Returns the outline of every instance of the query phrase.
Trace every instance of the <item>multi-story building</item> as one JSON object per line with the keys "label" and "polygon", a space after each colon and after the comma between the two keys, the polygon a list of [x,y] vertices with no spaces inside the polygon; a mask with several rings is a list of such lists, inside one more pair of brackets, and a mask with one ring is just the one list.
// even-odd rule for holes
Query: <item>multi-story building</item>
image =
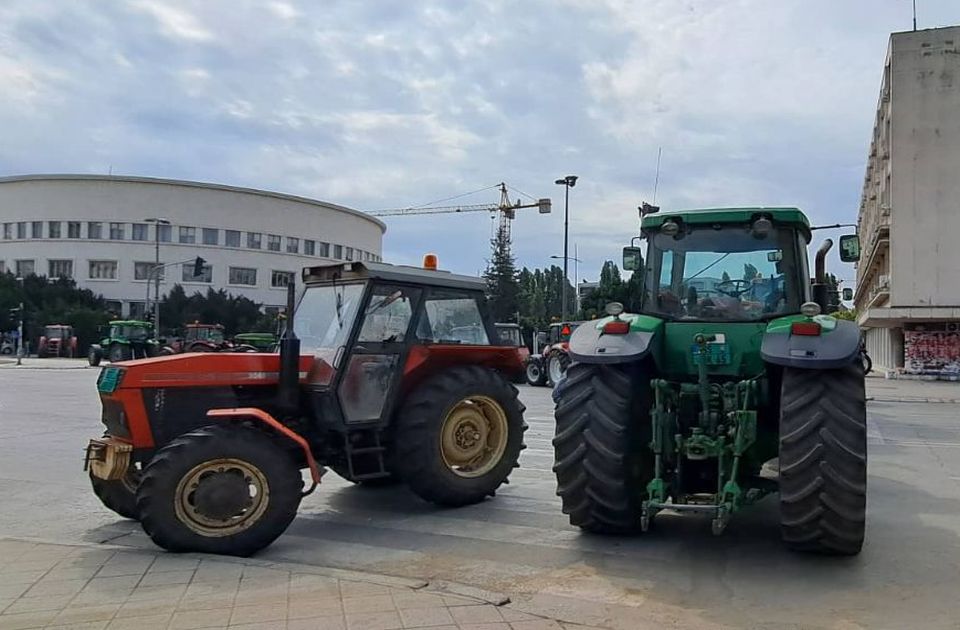
{"label": "multi-story building", "polygon": [[863,254],[858,266],[855,304],[874,365],[883,369],[925,374],[954,375],[960,368],[960,240],[960,26],[891,34],[886,59],[858,218]]}
{"label": "multi-story building", "polygon": [[[74,278],[80,286],[105,296],[112,311],[131,317],[143,316],[159,247],[160,264],[177,263],[161,269],[160,296],[179,283],[189,293],[213,288],[248,297],[269,309],[284,305],[288,281],[304,267],[331,261],[380,260],[384,223],[361,212],[330,203],[273,192],[195,182],[136,177],[81,175],[29,175],[0,178],[0,270],[23,276],[31,274]],[[197,256],[207,261],[201,276],[194,276],[194,261]]]}

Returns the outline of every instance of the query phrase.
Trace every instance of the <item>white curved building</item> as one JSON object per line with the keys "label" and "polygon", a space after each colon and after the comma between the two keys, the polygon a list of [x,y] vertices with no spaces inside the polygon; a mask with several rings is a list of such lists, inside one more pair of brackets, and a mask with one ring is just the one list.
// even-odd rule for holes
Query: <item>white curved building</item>
{"label": "white curved building", "polygon": [[[246,296],[270,309],[284,305],[288,279],[304,267],[328,261],[380,260],[385,225],[377,219],[351,209],[326,202],[272,192],[207,183],[126,176],[72,175],[29,175],[0,178],[0,271],[74,278],[80,286],[105,296],[115,311],[131,318],[144,315],[148,281],[155,266],[157,241],[162,265],[161,296],[175,284],[181,284],[188,294],[211,287]],[[199,256],[207,262],[203,276],[193,277],[194,259]]]}

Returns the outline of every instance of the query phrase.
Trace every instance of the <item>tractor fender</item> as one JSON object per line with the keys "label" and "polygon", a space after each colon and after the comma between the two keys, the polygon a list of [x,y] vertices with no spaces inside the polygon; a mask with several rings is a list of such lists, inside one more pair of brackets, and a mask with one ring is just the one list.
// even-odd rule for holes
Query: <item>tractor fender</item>
{"label": "tractor fender", "polygon": [[611,318],[605,318],[594,325],[588,324],[580,325],[574,330],[569,342],[569,354],[572,360],[583,363],[604,364],[626,363],[642,359],[650,353],[656,330],[636,330],[632,328],[628,334],[604,334],[602,328]]}
{"label": "tractor fender", "polygon": [[821,315],[812,318],[822,325],[822,333],[818,336],[795,335],[790,332],[790,325],[795,321],[808,321],[804,316],[791,316],[771,321],[764,334],[761,346],[761,355],[764,361],[777,365],[803,369],[831,369],[841,367],[859,358],[861,337],[859,326],[854,322]]}
{"label": "tractor fender", "polygon": [[303,451],[307,465],[310,471],[314,486],[320,483],[323,472],[313,456],[310,446],[305,438],[279,421],[270,414],[262,409],[250,407],[242,408],[224,408],[208,410],[207,416],[214,418],[246,418],[255,420],[268,427],[273,431],[297,444]]}

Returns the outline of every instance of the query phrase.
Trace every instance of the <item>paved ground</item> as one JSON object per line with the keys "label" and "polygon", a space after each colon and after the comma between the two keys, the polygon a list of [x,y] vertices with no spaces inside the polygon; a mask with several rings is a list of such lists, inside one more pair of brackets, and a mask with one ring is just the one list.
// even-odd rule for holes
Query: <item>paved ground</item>
{"label": "paved ground", "polygon": [[[598,627],[631,629],[657,625],[672,627],[849,628],[959,627],[960,599],[955,596],[960,558],[960,405],[885,401],[959,398],[957,385],[870,379],[870,484],[867,546],[857,559],[806,558],[786,552],[778,543],[776,500],[768,500],[736,517],[724,536],[714,539],[706,520],[661,515],[653,532],[638,538],[602,538],[582,535],[568,525],[554,493],[549,440],[553,430],[548,390],[522,388],[530,426],[521,467],[494,500],[458,510],[441,510],[425,504],[403,490],[355,488],[330,474],[316,493],[306,499],[290,531],[258,557],[263,560],[342,568],[421,579],[466,583],[509,594],[515,610]],[[118,520],[97,504],[79,470],[84,440],[98,432],[95,370],[48,371],[4,368],[0,372],[0,526],[0,535],[40,537],[65,542],[105,542],[151,550],[151,545],[135,523]]]}

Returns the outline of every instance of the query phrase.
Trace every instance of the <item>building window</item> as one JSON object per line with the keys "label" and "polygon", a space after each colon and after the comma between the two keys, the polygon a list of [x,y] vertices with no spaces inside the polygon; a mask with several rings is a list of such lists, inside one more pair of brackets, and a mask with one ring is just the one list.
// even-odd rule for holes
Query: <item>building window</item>
{"label": "building window", "polygon": [[[152,271],[157,263],[153,262],[140,261],[134,263],[134,280],[153,280],[155,277]],[[156,272],[162,281],[164,278],[164,270],[162,267]],[[163,265],[162,261],[159,265]]]}
{"label": "building window", "polygon": [[61,221],[48,221],[48,238],[57,239],[61,238]]}
{"label": "building window", "polygon": [[117,261],[105,260],[89,260],[89,279],[103,279],[116,280],[118,265]]}
{"label": "building window", "polygon": [[17,222],[17,239],[26,239],[26,222]]}
{"label": "building window", "polygon": [[294,272],[273,270],[271,274],[271,287],[278,288],[285,288],[294,280]]}
{"label": "building window", "polygon": [[212,283],[212,265],[208,264],[204,264],[201,276],[194,276],[194,262],[182,264],[182,274],[181,278],[183,282]]}
{"label": "building window", "polygon": [[229,284],[251,286],[256,286],[257,282],[257,269],[253,268],[235,267],[229,267]]}
{"label": "building window", "polygon": [[31,238],[38,239],[44,238],[42,233],[43,227],[43,221],[33,221],[31,224]]}
{"label": "building window", "polygon": [[219,245],[219,230],[212,228],[202,228],[202,241],[204,245]]}
{"label": "building window", "polygon": [[132,240],[139,241],[146,241],[148,238],[148,228],[147,224],[141,223],[132,223]]}
{"label": "building window", "polygon": [[75,239],[81,238],[81,222],[74,222],[70,221],[72,222],[68,222],[68,238]]}
{"label": "building window", "polygon": [[157,224],[155,228],[158,241],[167,243],[172,241],[172,226],[164,224]]}
{"label": "building window", "polygon": [[134,301],[129,302],[129,318],[135,320],[143,320],[146,315],[146,307],[144,302]]}
{"label": "building window", "polygon": [[241,247],[241,232],[236,230],[225,230],[225,245],[229,247]]}
{"label": "building window", "polygon": [[31,259],[15,260],[15,273],[17,277],[24,277],[35,274],[35,261]]}
{"label": "building window", "polygon": [[88,222],[88,239],[102,239],[102,222]]}
{"label": "building window", "polygon": [[3,235],[4,239],[9,240],[13,238],[13,223],[3,223]]}
{"label": "building window", "polygon": [[355,260],[354,259],[354,249],[351,247],[346,247],[346,260],[351,261]]}
{"label": "building window", "polygon": [[48,262],[48,277],[53,278],[69,278],[73,276],[73,260],[60,260],[50,259]]}
{"label": "building window", "polygon": [[333,257],[338,260],[342,260],[343,249],[342,245],[334,244],[333,249]]}
{"label": "building window", "polygon": [[181,226],[179,229],[179,243],[184,244],[196,244],[196,228],[190,227]]}
{"label": "building window", "polygon": [[271,251],[275,251],[279,252],[281,249],[281,236],[271,234],[267,236],[267,249]]}
{"label": "building window", "polygon": [[325,242],[319,242],[319,256],[329,258],[330,254],[330,244]]}
{"label": "building window", "polygon": [[125,234],[125,227],[123,223],[111,222],[109,225],[109,236],[110,240],[124,240]]}
{"label": "building window", "polygon": [[299,253],[299,238],[288,237],[286,251],[289,253]]}
{"label": "building window", "polygon": [[253,249],[261,249],[262,241],[262,233],[248,232],[247,235],[247,247]]}
{"label": "building window", "polygon": [[316,249],[316,244],[314,240],[304,239],[304,255],[314,256]]}

